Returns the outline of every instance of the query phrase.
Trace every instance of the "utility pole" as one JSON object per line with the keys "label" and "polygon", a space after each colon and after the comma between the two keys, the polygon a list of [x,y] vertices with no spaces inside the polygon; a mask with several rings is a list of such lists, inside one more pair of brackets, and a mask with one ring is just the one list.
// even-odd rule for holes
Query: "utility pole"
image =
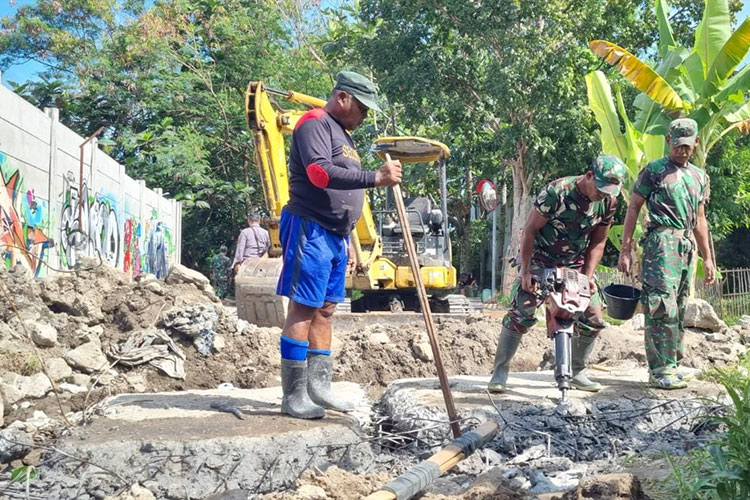
{"label": "utility pole", "polygon": [[[492,239],[491,262],[491,289],[493,299],[496,295],[496,283],[497,261],[497,213],[500,207],[499,203],[493,211],[492,218]],[[493,180],[493,184],[497,187],[497,176]]]}

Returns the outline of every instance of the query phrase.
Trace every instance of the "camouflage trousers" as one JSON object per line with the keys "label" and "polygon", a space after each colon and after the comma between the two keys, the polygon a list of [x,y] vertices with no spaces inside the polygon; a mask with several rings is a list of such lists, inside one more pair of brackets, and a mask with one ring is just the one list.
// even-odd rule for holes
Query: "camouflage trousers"
{"label": "camouflage trousers", "polygon": [[212,285],[217,296],[222,299],[227,297],[229,288],[229,279],[214,278],[212,281]]}
{"label": "camouflage trousers", "polygon": [[684,333],[683,322],[690,283],[691,273],[690,268],[695,246],[693,241],[685,230],[674,230],[666,228],[651,229],[644,239],[642,273],[643,290],[641,298],[645,319],[645,340],[646,354],[651,374],[658,375],[675,371],[684,354]]}
{"label": "camouflage trousers", "polygon": [[[535,295],[522,289],[519,276],[513,285],[511,292],[511,309],[503,320],[503,326],[515,332],[526,333],[536,322],[537,299]],[[588,307],[576,322],[575,327],[576,333],[591,336],[598,334],[606,325],[603,320],[600,295],[597,290],[592,296]],[[537,277],[541,277],[541,269],[532,266],[531,273]]]}

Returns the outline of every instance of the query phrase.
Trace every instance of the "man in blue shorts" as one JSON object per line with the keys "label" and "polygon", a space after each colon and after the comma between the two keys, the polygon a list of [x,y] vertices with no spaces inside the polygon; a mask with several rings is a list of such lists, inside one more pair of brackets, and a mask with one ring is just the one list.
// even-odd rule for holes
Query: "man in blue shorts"
{"label": "man in blue shorts", "polygon": [[361,214],[365,188],[396,185],[401,181],[401,166],[399,161],[387,161],[376,171],[362,171],[359,157],[349,133],[362,124],[370,109],[379,111],[375,86],[370,80],[356,73],[346,71],[338,74],[337,81],[331,96],[324,107],[311,110],[299,120],[293,132],[289,165],[290,200],[283,210],[280,225],[283,266],[276,293],[288,297],[290,304],[281,339],[282,412],[298,418],[322,418],[326,408],[347,412],[354,408],[353,403],[334,397],[330,390],[332,374],[331,345],[332,330],[331,319],[337,303],[345,299],[345,278],[348,270],[354,266],[353,252],[349,244],[349,236]]}

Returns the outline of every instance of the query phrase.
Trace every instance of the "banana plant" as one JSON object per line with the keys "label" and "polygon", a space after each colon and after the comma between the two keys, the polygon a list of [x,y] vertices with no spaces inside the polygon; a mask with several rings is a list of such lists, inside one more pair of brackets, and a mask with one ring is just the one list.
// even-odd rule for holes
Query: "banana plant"
{"label": "banana plant", "polygon": [[[666,151],[665,137],[670,121],[680,117],[690,117],[698,122],[700,139],[692,161],[699,167],[704,168],[708,153],[726,134],[734,130],[746,134],[750,132],[750,103],[746,94],[750,87],[750,64],[735,71],[750,49],[750,19],[745,19],[732,34],[730,23],[728,0],[706,0],[703,16],[696,32],[694,47],[690,48],[679,46],[675,40],[668,17],[669,8],[666,0],[654,0],[654,7],[659,27],[658,64],[651,66],[623,48],[609,41],[595,40],[590,42],[591,50],[609,64],[616,67],[625,80],[641,91],[633,103],[636,111],[633,121],[628,117],[619,89],[614,100],[609,82],[600,70],[586,75],[589,104],[601,129],[600,133],[603,152],[619,156],[628,167],[629,175],[624,191],[631,192],[638,173],[647,163],[662,157]],[[618,249],[622,227],[614,227],[609,237]],[[643,231],[637,226],[635,238]]]}
{"label": "banana plant", "polygon": [[[625,133],[620,133],[619,120],[615,131],[621,134],[620,142],[625,144],[623,160],[630,160],[627,166],[639,169],[646,163],[664,155],[664,141],[656,138],[665,136],[670,121],[679,117],[690,117],[698,122],[700,139],[693,160],[697,166],[704,168],[707,155],[723,136],[734,129],[744,133],[750,131],[750,103],[745,95],[750,88],[750,64],[735,71],[750,49],[750,19],[745,19],[732,34],[730,23],[728,0],[707,0],[702,19],[697,29],[694,46],[690,49],[676,45],[668,17],[668,6],[666,0],[655,0],[654,5],[659,25],[659,62],[654,68],[620,46],[608,41],[596,40],[590,42],[591,51],[611,65],[615,66],[623,77],[641,92],[635,99],[634,106],[637,111],[633,121],[629,120],[622,106],[618,106],[616,115],[623,120]],[[603,139],[605,127],[612,128],[612,115],[600,113],[596,109],[612,111],[614,107],[611,92],[607,95],[600,71],[587,76],[590,104],[602,129]],[[621,148],[615,148],[604,152],[619,155]],[[614,145],[603,141],[604,148]]]}

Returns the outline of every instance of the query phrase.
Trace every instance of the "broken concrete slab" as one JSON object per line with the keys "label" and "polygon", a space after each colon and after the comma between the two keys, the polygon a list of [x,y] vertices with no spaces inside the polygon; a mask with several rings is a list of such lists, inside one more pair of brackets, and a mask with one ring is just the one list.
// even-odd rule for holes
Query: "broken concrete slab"
{"label": "broken concrete slab", "polygon": [[56,382],[71,376],[74,372],[63,358],[56,357],[45,360],[44,363],[45,368],[50,378]]}
{"label": "broken concrete slab", "polygon": [[[112,495],[119,489],[137,483],[152,492],[156,498],[204,498],[217,491],[240,489],[258,493],[293,484],[301,472],[309,467],[324,467],[331,463],[363,464],[374,459],[370,446],[362,437],[360,423],[371,421],[370,408],[363,389],[355,383],[333,383],[333,392],[358,401],[358,409],[350,415],[329,411],[324,419],[310,421],[290,418],[280,413],[281,391],[279,387],[261,389],[195,390],[180,392],[118,395],[108,399],[97,408],[97,415],[88,426],[77,429],[55,446],[69,455],[87,457],[88,461],[105,467],[130,483],[124,484],[113,475],[101,475],[94,487],[88,478],[83,480],[82,492]],[[54,465],[45,473],[45,480],[62,488],[54,494],[61,498],[71,498],[78,485],[68,488],[62,480],[80,465],[69,461],[53,461]],[[241,420],[231,413],[221,410],[225,407],[236,408],[245,419]]]}
{"label": "broken concrete slab", "polygon": [[24,325],[29,333],[33,342],[38,346],[44,348],[49,347],[53,347],[57,344],[58,334],[57,330],[53,326],[39,321],[28,320],[24,321]]}
{"label": "broken concrete slab", "polygon": [[167,284],[185,283],[194,284],[201,290],[212,289],[208,278],[198,271],[189,268],[180,264],[174,264],[165,280]]}
{"label": "broken concrete slab", "polygon": [[[708,382],[692,381],[687,389],[665,393],[647,388],[648,374],[646,367],[623,364],[606,373],[590,370],[590,376],[605,386],[599,394],[571,390],[567,397],[583,410],[574,414],[558,412],[560,397],[552,371],[510,373],[507,392],[489,397],[486,391],[489,376],[456,376],[449,379],[454,402],[461,419],[467,422],[491,419],[497,420],[503,431],[495,450],[510,457],[521,456],[523,451],[542,444],[546,454],[567,457],[577,462],[616,457],[649,449],[671,449],[677,454],[684,450],[685,442],[695,442],[688,416],[698,415],[704,407],[703,397],[719,395],[721,389]],[[413,437],[425,440],[445,439],[449,434],[448,424],[426,426],[426,422],[448,422],[444,399],[437,379],[403,379],[392,383],[383,395],[381,406],[394,432],[414,432]]]}
{"label": "broken concrete slab", "polygon": [[100,346],[94,342],[88,342],[65,354],[64,358],[72,368],[88,373],[93,373],[102,370],[107,367],[109,363]]}
{"label": "broken concrete slab", "polygon": [[48,392],[52,390],[52,386],[48,378],[42,373],[38,373],[31,376],[24,376],[9,372],[2,375],[0,379],[0,391],[3,395],[7,404],[12,404],[27,398],[43,398]]}

